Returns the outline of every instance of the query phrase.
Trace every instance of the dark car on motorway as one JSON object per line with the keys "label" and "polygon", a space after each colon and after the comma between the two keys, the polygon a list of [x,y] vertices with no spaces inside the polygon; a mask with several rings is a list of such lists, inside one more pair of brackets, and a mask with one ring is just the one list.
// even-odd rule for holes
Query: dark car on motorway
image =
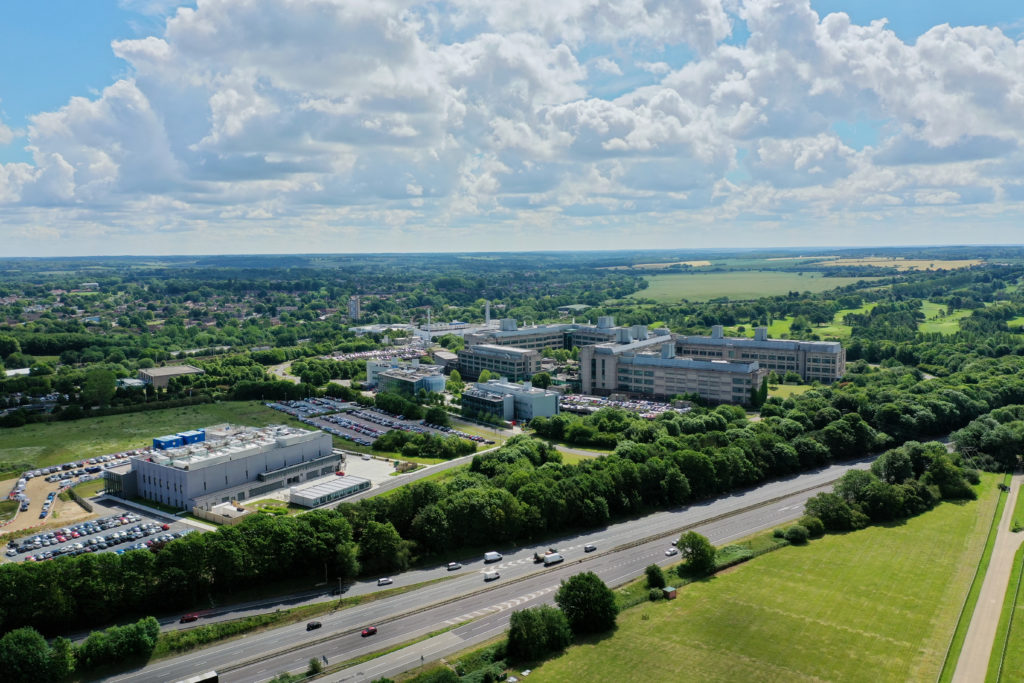
{"label": "dark car on motorway", "polygon": [[306,630],[309,631],[321,628],[322,624],[318,621],[309,621],[306,626]]}
{"label": "dark car on motorway", "polygon": [[178,623],[187,623],[197,621],[199,618],[198,614],[191,613],[183,615],[180,619]]}

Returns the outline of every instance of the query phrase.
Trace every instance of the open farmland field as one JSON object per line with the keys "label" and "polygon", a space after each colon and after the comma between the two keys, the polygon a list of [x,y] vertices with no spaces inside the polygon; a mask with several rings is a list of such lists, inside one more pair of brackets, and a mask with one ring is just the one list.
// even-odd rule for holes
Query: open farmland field
{"label": "open farmland field", "polygon": [[262,426],[270,424],[287,424],[303,428],[307,427],[285,414],[268,408],[257,402],[225,402],[60,422],[34,424],[0,430],[0,472],[21,471],[28,467],[40,467],[151,445],[153,437],[225,422],[253,426]]}
{"label": "open farmland field", "polygon": [[998,499],[995,476],[984,474],[977,501],[943,504],[934,510],[902,523],[819,539],[804,547],[787,547],[680,590],[678,600],[644,604],[620,614],[615,634],[576,646],[533,670],[530,683],[574,680],[637,681],[935,681],[987,538]]}
{"label": "open farmland field", "polygon": [[650,270],[663,269],[678,266],[703,267],[712,266],[711,261],[705,260],[693,260],[691,261],[682,261],[655,263],[635,264],[631,266],[612,266],[600,268],[602,270]]}
{"label": "open farmland field", "polygon": [[699,274],[682,273],[647,276],[648,288],[630,295],[630,298],[649,298],[664,303],[676,302],[684,298],[693,301],[703,301],[723,297],[735,300],[746,300],[786,293],[790,291],[803,291],[819,292],[873,278],[851,278],[847,277],[827,278],[816,272],[807,272],[803,274],[769,271],[736,271]]}
{"label": "open farmland field", "polygon": [[863,266],[893,268],[899,271],[921,270],[933,270],[944,269],[949,270],[965,268],[985,263],[980,259],[945,260],[939,259],[909,259],[893,257],[867,257],[865,258],[840,258],[823,262],[817,265],[837,267],[852,266]]}

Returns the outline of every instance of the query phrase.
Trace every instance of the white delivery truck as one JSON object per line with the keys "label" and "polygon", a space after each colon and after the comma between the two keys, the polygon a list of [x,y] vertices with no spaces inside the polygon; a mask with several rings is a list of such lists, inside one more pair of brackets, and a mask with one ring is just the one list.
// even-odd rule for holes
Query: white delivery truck
{"label": "white delivery truck", "polygon": [[503,556],[499,553],[494,551],[490,551],[484,553],[484,559],[485,563],[497,562],[501,560]]}
{"label": "white delivery truck", "polygon": [[564,559],[562,555],[558,553],[550,553],[544,556],[543,561],[545,567],[553,565],[562,562]]}

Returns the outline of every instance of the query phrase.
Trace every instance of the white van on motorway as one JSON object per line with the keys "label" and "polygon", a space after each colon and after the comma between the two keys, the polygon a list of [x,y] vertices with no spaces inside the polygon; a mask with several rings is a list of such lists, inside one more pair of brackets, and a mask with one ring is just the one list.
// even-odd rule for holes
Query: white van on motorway
{"label": "white van on motorway", "polygon": [[562,555],[558,553],[550,553],[545,555],[543,561],[545,566],[550,566],[562,562],[564,559]]}
{"label": "white van on motorway", "polygon": [[484,573],[484,582],[495,580],[501,577],[497,571],[488,571]]}
{"label": "white van on motorway", "polygon": [[503,557],[502,554],[494,551],[490,551],[484,553],[484,559],[485,563],[488,563],[500,561]]}

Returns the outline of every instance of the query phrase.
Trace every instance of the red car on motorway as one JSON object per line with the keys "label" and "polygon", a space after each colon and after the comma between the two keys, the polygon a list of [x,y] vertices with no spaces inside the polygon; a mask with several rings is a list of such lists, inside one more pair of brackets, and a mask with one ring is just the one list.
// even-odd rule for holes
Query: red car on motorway
{"label": "red car on motorway", "polygon": [[361,632],[362,637],[366,637],[377,633],[377,627],[373,626],[369,626],[364,628]]}
{"label": "red car on motorway", "polygon": [[191,613],[184,615],[180,618],[179,623],[185,623],[197,621],[199,619],[199,615],[194,613]]}

